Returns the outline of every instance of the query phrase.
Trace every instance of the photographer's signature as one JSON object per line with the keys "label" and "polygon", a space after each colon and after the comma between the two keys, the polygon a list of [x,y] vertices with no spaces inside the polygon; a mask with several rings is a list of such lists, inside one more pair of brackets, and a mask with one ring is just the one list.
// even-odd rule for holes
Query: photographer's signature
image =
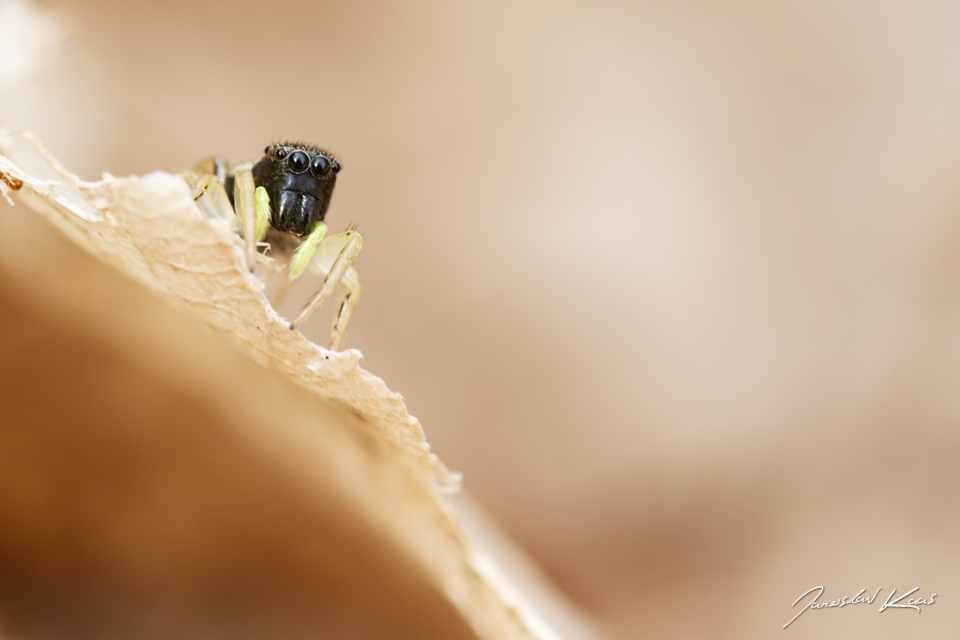
{"label": "photographer's signature", "polygon": [[[812,598],[783,628],[787,627],[808,609],[817,609],[841,607],[865,603],[872,605],[884,587],[878,588],[871,598],[862,596],[867,589],[863,589],[852,598],[845,597],[829,602],[818,602],[824,590],[823,585],[808,590],[795,601],[792,606],[794,607],[807,596],[815,592],[817,593]],[[917,597],[908,599],[905,604],[900,602],[917,591],[920,587],[916,587],[910,591],[893,600],[897,590],[892,591],[878,611],[882,612],[889,608],[909,608],[921,612],[920,607],[934,604],[937,594],[933,593],[929,598]]]}

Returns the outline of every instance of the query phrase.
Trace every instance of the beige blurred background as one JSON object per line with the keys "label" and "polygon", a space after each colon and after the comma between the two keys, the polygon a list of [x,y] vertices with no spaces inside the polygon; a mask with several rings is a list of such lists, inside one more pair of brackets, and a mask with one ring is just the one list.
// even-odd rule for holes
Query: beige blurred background
{"label": "beige blurred background", "polygon": [[[328,219],[333,229],[357,222],[366,242],[359,264],[364,294],[345,344],[363,351],[366,367],[404,395],[440,458],[465,475],[465,489],[533,556],[549,577],[614,637],[942,638],[960,636],[960,179],[960,5],[948,2],[465,2],[72,2],[37,2],[58,31],[38,39],[35,75],[0,84],[0,114],[7,127],[32,129],[65,163],[86,178],[181,169],[212,153],[246,161],[270,142],[294,137],[335,150],[344,165]],[[878,588],[938,595],[932,608],[876,612],[877,605],[808,612],[785,631],[796,597],[820,584],[826,601]],[[305,333],[325,343],[328,326],[321,317]],[[4,12],[23,3],[0,0]]]}

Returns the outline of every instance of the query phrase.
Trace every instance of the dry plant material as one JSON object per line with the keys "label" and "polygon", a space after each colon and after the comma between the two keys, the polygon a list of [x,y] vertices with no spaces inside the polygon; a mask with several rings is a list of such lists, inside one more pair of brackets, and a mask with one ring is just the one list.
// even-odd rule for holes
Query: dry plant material
{"label": "dry plant material", "polygon": [[0,136],[0,192],[29,206],[0,209],[0,229],[7,247],[0,259],[0,326],[7,413],[0,435],[0,622],[29,635],[245,635],[297,633],[343,637],[545,638],[553,635],[523,602],[490,579],[486,560],[470,543],[437,492],[456,487],[458,481],[431,452],[418,422],[383,381],[359,367],[359,351],[330,352],[291,330],[264,296],[263,283],[246,268],[243,241],[226,225],[203,218],[184,179],[167,173],[84,182],[67,171],[28,134]]}

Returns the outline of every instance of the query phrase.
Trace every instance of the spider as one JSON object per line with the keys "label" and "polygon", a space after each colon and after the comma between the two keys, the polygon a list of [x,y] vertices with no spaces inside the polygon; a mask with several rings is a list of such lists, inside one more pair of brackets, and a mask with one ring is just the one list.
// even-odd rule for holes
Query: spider
{"label": "spider", "polygon": [[[290,324],[290,329],[297,329],[341,284],[345,293],[332,332],[331,350],[338,350],[361,291],[358,275],[352,264],[362,249],[362,236],[353,226],[338,234],[328,235],[324,219],[340,167],[330,153],[310,145],[295,143],[282,143],[265,147],[263,158],[230,168],[223,158],[211,158],[199,164],[194,173],[183,174],[194,191],[194,197],[207,217],[229,221],[245,241],[247,262],[252,272],[258,258],[259,249],[269,250],[287,264],[288,277],[280,292],[280,298],[292,282],[309,268],[325,276],[322,287],[306,304]],[[285,268],[275,260],[266,261],[268,278]]]}

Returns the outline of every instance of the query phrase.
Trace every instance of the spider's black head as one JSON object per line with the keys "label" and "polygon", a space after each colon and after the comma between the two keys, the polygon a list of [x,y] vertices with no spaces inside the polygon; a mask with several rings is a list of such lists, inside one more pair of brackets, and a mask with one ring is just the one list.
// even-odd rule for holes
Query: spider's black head
{"label": "spider's black head", "polygon": [[255,185],[264,187],[269,195],[271,207],[271,226],[278,230],[288,232],[301,237],[311,232],[317,223],[324,219],[340,167],[337,161],[329,154],[315,147],[299,144],[285,143],[266,147],[263,158],[253,166],[252,171]]}

